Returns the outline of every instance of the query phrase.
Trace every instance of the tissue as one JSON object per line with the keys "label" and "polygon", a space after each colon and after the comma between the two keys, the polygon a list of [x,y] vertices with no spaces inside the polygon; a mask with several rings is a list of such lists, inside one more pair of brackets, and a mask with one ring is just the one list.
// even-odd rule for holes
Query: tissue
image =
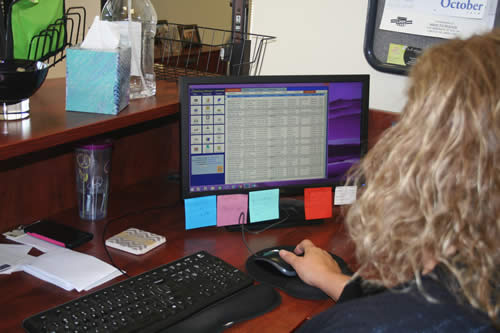
{"label": "tissue", "polygon": [[101,21],[96,17],[84,41],[79,46],[67,48],[66,57],[66,111],[73,111],[110,114],[116,115],[129,104],[131,53],[130,47],[126,47],[120,43],[120,33],[111,22]]}
{"label": "tissue", "polygon": [[81,48],[108,49],[113,49],[120,46],[124,47],[128,46],[131,47],[132,56],[131,61],[131,75],[136,76],[141,76],[140,63],[142,49],[141,36],[141,23],[132,21],[102,21],[96,16],[92,25],[87,34],[87,36],[81,45]]}
{"label": "tissue", "polygon": [[88,32],[86,37],[82,43],[80,47],[86,49],[115,49],[119,47],[120,41],[120,32],[117,26],[111,22],[107,21],[101,21],[98,16],[96,16]]}

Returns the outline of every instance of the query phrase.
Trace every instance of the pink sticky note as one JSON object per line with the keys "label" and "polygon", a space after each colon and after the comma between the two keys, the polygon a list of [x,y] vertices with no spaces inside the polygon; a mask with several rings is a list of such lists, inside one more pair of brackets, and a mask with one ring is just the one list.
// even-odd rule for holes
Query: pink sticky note
{"label": "pink sticky note", "polygon": [[233,194],[231,195],[219,195],[217,198],[217,226],[221,226],[236,225],[240,223],[240,214],[243,213],[244,215],[241,219],[242,224],[247,222],[248,200],[248,194]]}

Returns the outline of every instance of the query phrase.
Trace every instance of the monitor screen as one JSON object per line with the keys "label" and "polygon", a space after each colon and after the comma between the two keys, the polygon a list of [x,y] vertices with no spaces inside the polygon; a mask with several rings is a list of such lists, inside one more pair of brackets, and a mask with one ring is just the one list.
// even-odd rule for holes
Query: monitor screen
{"label": "monitor screen", "polygon": [[281,194],[302,194],[305,187],[335,186],[343,183],[347,170],[365,154],[367,147],[367,131],[369,84],[369,75],[298,75],[294,76],[201,77],[182,77],[179,82],[181,113],[181,168],[182,192],[184,198],[217,194],[244,193],[260,189],[279,188]]}

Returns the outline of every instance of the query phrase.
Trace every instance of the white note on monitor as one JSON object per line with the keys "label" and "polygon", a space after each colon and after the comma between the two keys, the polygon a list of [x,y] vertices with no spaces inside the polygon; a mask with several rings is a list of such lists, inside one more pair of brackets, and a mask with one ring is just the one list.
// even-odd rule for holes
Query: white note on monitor
{"label": "white note on monitor", "polygon": [[334,201],[334,205],[345,205],[352,204],[356,199],[357,186],[336,186],[335,189]]}

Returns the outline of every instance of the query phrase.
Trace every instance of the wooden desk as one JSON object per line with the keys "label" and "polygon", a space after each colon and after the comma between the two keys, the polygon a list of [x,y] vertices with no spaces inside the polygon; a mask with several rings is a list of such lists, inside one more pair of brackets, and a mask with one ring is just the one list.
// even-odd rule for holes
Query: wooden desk
{"label": "wooden desk", "polygon": [[148,179],[159,178],[169,173],[179,172],[179,144],[178,97],[176,84],[158,80],[157,87],[157,96],[131,101],[129,106],[117,115],[110,115],[76,112],[66,112],[65,107],[65,79],[54,79],[45,81],[40,90],[30,99],[31,112],[28,119],[18,121],[0,122],[0,209],[1,213],[0,232],[21,224],[28,224],[39,219],[76,206],[74,163],[74,145],[80,140],[100,136],[104,136],[113,140],[112,172],[111,180],[111,194],[125,187]]}
{"label": "wooden desk", "polygon": [[[222,228],[206,228],[184,231],[184,212],[182,202],[179,198],[179,185],[165,181],[146,183],[134,186],[110,198],[109,215],[108,220],[129,213],[129,215],[111,222],[107,227],[106,238],[130,227],[137,227],[166,236],[167,240],[165,244],[142,256],[137,256],[113,249],[109,249],[115,264],[127,271],[132,276],[200,250],[205,250],[224,259],[242,270],[249,255],[245,246],[240,232],[229,232]],[[22,332],[21,323],[24,318],[87,293],[69,292],[33,277],[23,272],[0,276],[0,300],[3,305],[0,332]],[[255,250],[282,244],[296,244],[304,238],[309,238],[319,245],[341,255],[348,261],[352,261],[353,247],[346,238],[341,219],[333,219],[322,225],[308,226],[270,230],[258,235],[247,235],[249,246]],[[304,319],[332,305],[332,300],[318,301],[309,301],[295,299],[281,292],[282,303],[278,308],[267,314],[250,321],[235,325],[229,332],[290,332]],[[106,221],[92,223],[78,220],[76,211],[69,210],[53,217],[58,221],[76,226],[93,232],[95,237],[91,242],[79,247],[78,251],[88,253],[108,262],[102,240],[102,234]],[[136,213],[147,208],[160,206],[165,207]],[[112,284],[124,278],[120,277],[106,284]]]}
{"label": "wooden desk", "polygon": [[[65,107],[65,79],[48,79],[30,100],[31,112],[30,118],[18,121],[0,121],[0,212],[1,210],[0,228],[2,232],[21,224],[26,224],[76,206],[73,145],[80,140],[97,136],[103,136],[113,139],[112,173],[111,178],[111,194],[131,185],[152,179],[159,179],[171,173],[179,173],[179,124],[177,87],[175,82],[157,81],[157,96],[131,101],[129,106],[116,116],[77,112],[66,112]],[[398,118],[398,114],[374,110],[370,110],[368,143],[370,148],[381,133]]]}
{"label": "wooden desk", "polygon": [[[111,250],[116,263],[133,275],[199,250],[205,249],[242,269],[248,255],[241,239],[241,234],[213,228],[185,231],[178,184],[168,182],[168,174],[179,174],[179,128],[177,88],[175,83],[158,81],[156,97],[132,101],[126,109],[116,116],[65,111],[65,84],[63,79],[46,80],[38,92],[30,99],[31,117],[25,120],[0,123],[1,132],[0,137],[0,231],[6,231],[20,224],[26,224],[49,216],[60,222],[89,230],[96,236],[94,240],[78,249],[107,261],[101,239],[104,222],[90,223],[79,219],[77,215],[73,153],[74,144],[80,140],[97,136],[104,136],[114,139],[113,149],[109,219],[157,205],[163,205],[167,208],[129,215],[111,223],[106,236],[114,234],[132,225],[166,235],[167,244],[143,256],[138,257]],[[0,276],[0,332],[21,332],[21,320],[33,314],[85,294],[68,292],[23,273]],[[325,225],[273,230],[257,236],[248,235],[250,247],[258,249],[279,244],[294,244],[307,237],[323,247],[343,256],[346,261],[352,260],[352,248],[345,236],[341,220],[331,221]],[[282,293],[283,305],[271,313],[235,327],[231,331],[287,332],[294,328],[302,319],[331,305],[331,301],[320,302],[296,300]],[[370,110],[369,146],[373,145],[379,135],[397,119],[397,114]]]}

